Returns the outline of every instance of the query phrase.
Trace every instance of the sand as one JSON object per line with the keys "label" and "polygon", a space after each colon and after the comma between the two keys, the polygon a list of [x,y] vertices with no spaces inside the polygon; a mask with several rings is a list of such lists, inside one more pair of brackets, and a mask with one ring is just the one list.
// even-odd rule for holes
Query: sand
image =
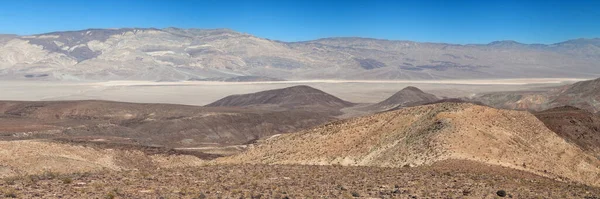
{"label": "sand", "polygon": [[561,78],[539,78],[535,79],[502,79],[480,80],[441,80],[437,81],[429,80],[412,81],[408,80],[386,81],[352,80],[318,80],[271,82],[160,82],[134,81],[84,82],[19,81],[0,81],[0,100],[18,100],[29,101],[52,100],[80,100],[89,99],[147,103],[165,103],[195,105],[204,105],[229,95],[255,92],[298,85],[307,85],[328,92],[345,100],[357,103],[373,103],[381,101],[407,86],[415,86],[423,90],[437,95],[441,97],[462,97],[472,95],[476,93],[498,91],[509,91],[535,89],[566,84],[585,79]]}

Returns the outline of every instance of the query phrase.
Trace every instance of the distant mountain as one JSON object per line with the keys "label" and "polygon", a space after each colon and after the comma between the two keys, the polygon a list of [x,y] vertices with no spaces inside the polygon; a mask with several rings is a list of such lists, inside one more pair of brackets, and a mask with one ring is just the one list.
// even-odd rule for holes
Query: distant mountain
{"label": "distant mountain", "polygon": [[440,100],[435,95],[423,92],[423,91],[413,86],[409,86],[399,91],[393,95],[381,102],[372,105],[367,107],[369,109],[382,111],[401,107],[405,107],[421,105],[434,102]]}
{"label": "distant mountain", "polygon": [[462,45],[439,43],[425,43],[350,37],[344,38],[329,38],[300,42],[283,42],[261,38],[227,29],[126,28],[122,29],[92,29],[76,31],[55,32],[28,36],[0,35],[0,79],[43,80],[135,80],[172,81],[249,76],[291,80],[306,79],[430,79],[552,77],[587,77],[600,75],[600,39],[577,39],[549,45],[535,44],[523,44],[512,41],[502,41],[479,45]]}
{"label": "distant mountain", "polygon": [[218,159],[225,163],[332,165],[399,167],[427,165],[446,160],[469,160],[491,165],[497,165],[529,172],[553,178],[567,179],[595,186],[600,185],[600,160],[585,152],[575,145],[569,143],[548,128],[532,114],[522,111],[504,110],[464,103],[440,103],[409,108],[335,122],[295,133],[281,135],[264,140],[241,154]]}
{"label": "distant mountain", "polygon": [[322,91],[308,86],[294,86],[285,88],[270,90],[254,93],[228,96],[224,98],[207,105],[209,107],[256,107],[260,106],[277,107],[292,109],[313,109],[317,111],[336,110],[353,105],[353,103],[345,101]]}
{"label": "distant mountain", "polygon": [[532,110],[539,111],[556,107],[565,106],[571,106],[586,110],[595,113],[600,112],[600,78],[597,79],[578,82],[571,85],[562,86],[551,89],[547,91],[521,91],[501,92],[485,93],[474,97],[473,100],[480,101],[487,105],[500,108],[527,110]]}
{"label": "distant mountain", "polygon": [[274,81],[286,81],[283,79],[276,78],[257,76],[238,76],[234,77],[216,77],[212,78],[196,79],[194,78],[189,80],[192,81],[209,81],[228,82],[255,82]]}

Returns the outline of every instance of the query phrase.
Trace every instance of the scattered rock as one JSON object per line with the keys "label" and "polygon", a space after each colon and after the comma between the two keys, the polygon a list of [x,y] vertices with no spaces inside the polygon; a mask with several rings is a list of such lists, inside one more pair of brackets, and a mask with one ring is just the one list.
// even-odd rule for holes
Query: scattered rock
{"label": "scattered rock", "polygon": [[502,190],[500,190],[496,192],[497,195],[501,197],[506,197],[507,195],[506,191]]}

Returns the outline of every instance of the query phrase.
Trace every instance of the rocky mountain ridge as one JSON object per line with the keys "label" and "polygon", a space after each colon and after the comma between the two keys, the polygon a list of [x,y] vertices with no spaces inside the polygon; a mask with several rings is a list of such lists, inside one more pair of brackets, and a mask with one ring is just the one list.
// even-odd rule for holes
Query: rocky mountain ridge
{"label": "rocky mountain ridge", "polygon": [[600,39],[577,39],[549,45],[535,44],[523,44],[511,41],[502,41],[478,45],[464,45],[437,43],[426,43],[350,37],[342,38],[329,38],[300,42],[284,42],[261,38],[227,29],[124,28],[120,29],[92,29],[76,31],[55,32],[28,36],[0,35],[0,79],[90,81],[128,80],[173,81],[208,79],[223,79],[248,76],[290,80],[305,79],[453,79],[543,77],[587,77],[600,74]]}

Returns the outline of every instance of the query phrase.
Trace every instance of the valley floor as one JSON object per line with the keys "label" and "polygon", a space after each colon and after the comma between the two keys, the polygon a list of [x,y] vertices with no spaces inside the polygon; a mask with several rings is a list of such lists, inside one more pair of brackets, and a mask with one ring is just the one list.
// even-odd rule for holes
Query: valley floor
{"label": "valley floor", "polygon": [[563,85],[584,79],[562,78],[535,78],[533,79],[502,79],[480,80],[404,80],[390,81],[342,80],[317,80],[295,81],[269,82],[157,82],[131,81],[97,82],[49,82],[27,81],[0,81],[0,100],[37,101],[52,100],[85,100],[89,99],[144,103],[163,103],[193,105],[205,105],[227,96],[235,94],[242,94],[299,85],[307,85],[319,89],[348,101],[358,103],[373,103],[381,101],[407,86],[416,86],[425,91],[441,97],[464,97],[483,92],[510,91],[533,89],[543,89],[547,87]]}
{"label": "valley floor", "polygon": [[63,174],[46,173],[41,175],[6,178],[0,181],[2,196],[24,198],[179,198],[355,198],[490,198],[497,198],[500,190],[505,191],[507,198],[597,198],[600,194],[600,189],[572,183],[560,182],[523,172],[496,166],[488,166],[466,161],[444,161],[431,166],[408,168],[352,167],[330,166],[268,165],[220,165],[144,171],[107,171],[95,173]]}

